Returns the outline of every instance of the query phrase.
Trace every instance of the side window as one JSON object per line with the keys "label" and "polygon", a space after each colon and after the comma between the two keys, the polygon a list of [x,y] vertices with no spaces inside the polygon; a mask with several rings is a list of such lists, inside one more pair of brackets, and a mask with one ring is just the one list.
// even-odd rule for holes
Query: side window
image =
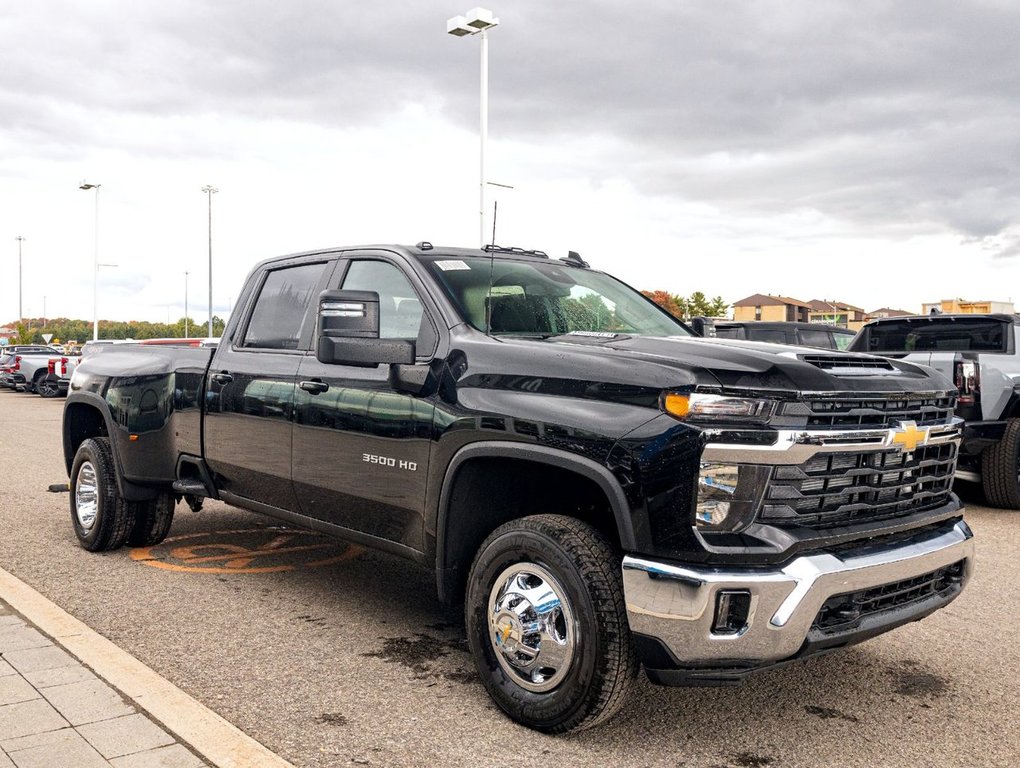
{"label": "side window", "polygon": [[829,332],[825,330],[797,330],[800,343],[806,346],[834,349],[835,347]]}
{"label": "side window", "polygon": [[784,331],[750,328],[746,330],[748,340],[784,344],[789,343],[786,332]]}
{"label": "side window", "polygon": [[320,262],[273,270],[267,275],[258,296],[241,345],[247,348],[260,348],[294,350],[298,349],[304,323],[308,315],[308,308],[327,264]]}
{"label": "side window", "polygon": [[428,353],[434,349],[436,338],[431,323],[423,319],[423,308],[416,292],[400,269],[388,262],[372,260],[355,260],[350,264],[342,286],[343,290],[377,291],[380,302],[380,338],[416,340],[420,353]]}

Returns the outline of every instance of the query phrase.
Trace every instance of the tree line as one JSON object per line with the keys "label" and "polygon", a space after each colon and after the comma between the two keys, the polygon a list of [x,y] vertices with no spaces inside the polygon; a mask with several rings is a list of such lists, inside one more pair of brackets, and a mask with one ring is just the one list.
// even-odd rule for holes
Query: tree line
{"label": "tree line", "polygon": [[[15,332],[8,342],[14,344],[44,344],[43,334],[51,334],[51,343],[65,343],[71,341],[82,343],[93,338],[93,326],[92,321],[66,318],[28,318],[13,325]],[[156,323],[145,321],[120,321],[98,320],[98,338],[103,339],[131,339],[138,340],[156,338],[185,338],[185,317],[173,323]],[[209,324],[197,322],[189,318],[187,322],[188,337],[206,337]],[[213,316],[213,337],[222,335],[225,323],[221,317]]]}
{"label": "tree line", "polygon": [[686,297],[660,290],[642,291],[643,294],[669,313],[682,320],[686,320],[696,316],[717,317],[728,317],[730,305],[720,296],[709,299],[704,293],[697,291]]}

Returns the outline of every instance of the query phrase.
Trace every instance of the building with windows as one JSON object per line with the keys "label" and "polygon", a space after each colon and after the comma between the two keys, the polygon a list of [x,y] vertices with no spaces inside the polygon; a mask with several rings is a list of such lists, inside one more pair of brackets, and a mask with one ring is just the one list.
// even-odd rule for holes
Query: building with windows
{"label": "building with windows", "polygon": [[881,308],[868,313],[865,317],[865,321],[876,319],[895,317],[905,317],[914,315],[914,313],[903,310],[890,308]]}
{"label": "building with windows", "polygon": [[793,321],[808,322],[809,304],[788,297],[759,294],[755,294],[733,303],[735,321]]}
{"label": "building with windows", "polygon": [[847,303],[834,300],[816,300],[809,301],[809,322],[836,326],[853,330],[859,330],[864,323],[866,314],[863,309]]}

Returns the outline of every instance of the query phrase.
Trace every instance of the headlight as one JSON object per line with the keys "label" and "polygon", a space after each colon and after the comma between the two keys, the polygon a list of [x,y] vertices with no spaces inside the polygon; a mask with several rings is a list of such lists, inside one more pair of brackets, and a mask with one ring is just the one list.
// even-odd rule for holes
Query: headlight
{"label": "headlight", "polygon": [[702,462],[700,466],[695,522],[699,529],[707,531],[741,531],[752,522],[769,479],[770,470],[769,466],[742,464],[726,464],[711,462]]}
{"label": "headlight", "polygon": [[662,400],[662,409],[671,415],[686,422],[699,423],[730,422],[759,425],[767,424],[774,412],[777,401],[766,399],[735,397],[698,393],[683,394],[675,393],[667,393]]}

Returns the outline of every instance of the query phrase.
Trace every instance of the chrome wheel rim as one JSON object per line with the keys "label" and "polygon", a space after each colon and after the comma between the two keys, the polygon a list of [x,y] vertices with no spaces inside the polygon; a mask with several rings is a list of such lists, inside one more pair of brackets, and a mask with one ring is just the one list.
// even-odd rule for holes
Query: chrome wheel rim
{"label": "chrome wheel rim", "polygon": [[561,584],[546,570],[535,563],[516,563],[504,570],[495,581],[490,594],[488,608],[490,642],[501,667],[518,685],[532,692],[547,692],[560,684],[568,672],[575,654],[577,633],[572,610]]}
{"label": "chrome wheel rim", "polygon": [[91,530],[96,520],[98,508],[98,488],[95,468],[91,462],[86,461],[82,463],[77,476],[75,487],[75,512],[79,526],[86,531]]}

